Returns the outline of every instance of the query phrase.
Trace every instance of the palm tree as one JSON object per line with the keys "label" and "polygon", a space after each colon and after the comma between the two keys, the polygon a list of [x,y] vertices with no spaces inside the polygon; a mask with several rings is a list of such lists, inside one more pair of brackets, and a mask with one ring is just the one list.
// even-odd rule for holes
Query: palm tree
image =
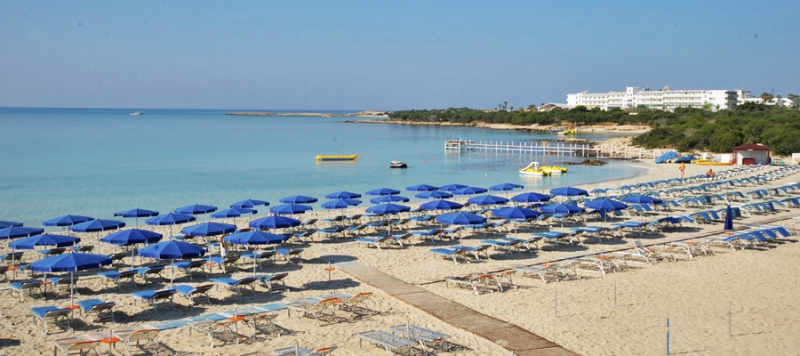
{"label": "palm tree", "polygon": [[775,97],[772,94],[764,92],[760,96],[763,102],[763,104],[767,104],[768,102],[769,101]]}

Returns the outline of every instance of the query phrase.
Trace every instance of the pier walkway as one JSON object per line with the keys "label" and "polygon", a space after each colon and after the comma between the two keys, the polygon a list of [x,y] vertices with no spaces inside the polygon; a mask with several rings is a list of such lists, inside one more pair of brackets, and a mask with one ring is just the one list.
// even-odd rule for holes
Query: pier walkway
{"label": "pier walkway", "polygon": [[407,283],[383,273],[375,269],[356,262],[341,262],[336,264],[345,272],[357,279],[376,288],[383,290],[392,296],[413,306],[453,326],[473,333],[509,350],[509,354],[520,356],[574,356],[578,354],[563,348],[556,344],[513,324],[488,316],[463,305],[429,292],[422,288]]}
{"label": "pier walkway", "polygon": [[460,139],[445,141],[445,152],[461,153],[466,151],[489,152],[497,152],[540,155],[549,155],[577,157],[619,158],[636,159],[654,159],[662,155],[667,150],[651,150],[623,145],[616,146],[610,145],[591,145],[583,143],[579,143],[540,141],[525,141],[521,142],[505,141],[476,141]]}

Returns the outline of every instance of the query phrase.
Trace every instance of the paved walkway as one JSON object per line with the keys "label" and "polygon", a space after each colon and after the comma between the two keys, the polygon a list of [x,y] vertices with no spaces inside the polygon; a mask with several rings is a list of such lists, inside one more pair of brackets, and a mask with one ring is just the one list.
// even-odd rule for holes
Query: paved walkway
{"label": "paved walkway", "polygon": [[429,292],[422,288],[407,283],[383,273],[373,268],[364,266],[357,262],[343,262],[337,264],[342,270],[359,280],[376,288],[381,289],[393,296],[451,325],[473,333],[495,343],[519,356],[573,356],[577,354],[563,348],[556,344],[515,325],[478,312],[463,305]]}

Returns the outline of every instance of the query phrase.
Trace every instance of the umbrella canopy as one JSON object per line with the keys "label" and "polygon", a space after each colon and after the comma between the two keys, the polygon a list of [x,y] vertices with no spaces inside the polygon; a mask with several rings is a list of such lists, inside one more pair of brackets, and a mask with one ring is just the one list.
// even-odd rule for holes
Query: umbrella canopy
{"label": "umbrella canopy", "polygon": [[351,199],[360,198],[361,194],[345,191],[339,191],[341,192],[337,192],[325,195],[325,198],[330,199]]}
{"label": "umbrella canopy", "polygon": [[156,211],[149,210],[145,209],[135,208],[133,209],[127,210],[114,213],[114,216],[118,216],[126,218],[130,218],[147,217],[157,216],[160,212]]}
{"label": "umbrella canopy", "polygon": [[504,204],[508,202],[508,199],[500,197],[489,195],[481,196],[475,197],[468,199],[468,203],[479,205],[491,205]]}
{"label": "umbrella canopy", "polygon": [[488,190],[484,188],[476,187],[468,187],[453,191],[453,194],[460,195],[468,195],[479,194],[487,192]]}
{"label": "umbrella canopy", "polygon": [[187,206],[181,207],[174,210],[174,213],[178,214],[193,215],[204,214],[216,211],[218,207],[210,205],[195,204]]}
{"label": "umbrella canopy", "polygon": [[212,236],[230,233],[236,231],[236,225],[213,222],[207,222],[195,225],[186,227],[180,231],[185,235],[198,236]]}
{"label": "umbrella canopy", "polygon": [[299,220],[286,217],[278,216],[269,216],[252,221],[248,224],[251,228],[264,229],[268,229],[285,228],[297,226],[301,224]]}
{"label": "umbrella canopy", "polygon": [[95,232],[111,230],[115,230],[125,226],[125,223],[121,221],[111,220],[96,219],[77,224],[70,227],[70,230],[77,232]]}
{"label": "umbrella canopy", "polygon": [[397,214],[397,213],[410,211],[410,207],[402,205],[387,203],[389,204],[383,204],[370,207],[366,209],[366,213],[379,214]]}
{"label": "umbrella canopy", "polygon": [[511,201],[523,203],[538,202],[542,202],[549,201],[551,197],[548,195],[532,192],[528,192],[526,193],[522,193],[515,196],[511,198]]}
{"label": "umbrella canopy", "polygon": [[38,272],[72,272],[81,270],[97,268],[104,265],[109,265],[112,261],[110,257],[104,255],[81,253],[67,253],[31,262],[31,270]]}
{"label": "umbrella canopy", "polygon": [[18,222],[6,221],[0,221],[0,229],[10,227],[23,227],[23,224]]}
{"label": "umbrella canopy", "polygon": [[19,227],[10,227],[6,228],[0,229],[0,240],[7,239],[12,239],[37,235],[41,234],[45,231],[41,228]]}
{"label": "umbrella canopy", "polygon": [[577,213],[583,211],[584,209],[579,207],[575,205],[567,204],[551,204],[540,207],[540,212],[555,213],[568,214]]}
{"label": "umbrella canopy", "polygon": [[288,204],[280,205],[273,207],[268,210],[275,214],[284,215],[303,214],[305,211],[312,210],[312,207],[304,205],[290,203]]}
{"label": "umbrella canopy", "polygon": [[397,202],[409,202],[408,198],[397,195],[387,195],[383,196],[371,199],[370,202],[374,204],[379,204]]}
{"label": "umbrella canopy", "polygon": [[184,259],[200,257],[204,255],[207,251],[199,246],[193,244],[180,241],[176,241],[170,240],[153,244],[138,250],[138,255],[145,257],[157,259]]}
{"label": "umbrella canopy", "polygon": [[344,199],[330,200],[320,205],[326,209],[345,209],[351,206],[356,206],[362,203],[361,201],[356,199],[352,199],[342,198]]}
{"label": "umbrella canopy", "polygon": [[588,195],[587,191],[582,189],[571,187],[562,187],[560,188],[551,189],[550,194],[556,196],[575,196]]}
{"label": "umbrella canopy", "polygon": [[460,189],[466,188],[469,186],[455,183],[453,184],[446,185],[439,187],[439,190],[452,192],[456,191]]}
{"label": "umbrella canopy", "polygon": [[493,186],[492,185],[489,189],[493,191],[511,191],[511,190],[524,188],[524,186],[518,184],[510,183],[504,183]]}
{"label": "umbrella canopy", "polygon": [[148,230],[134,229],[129,229],[116,232],[103,237],[100,241],[120,246],[124,246],[138,244],[150,244],[155,243],[161,240],[162,235]]}
{"label": "umbrella canopy", "polygon": [[508,207],[495,210],[491,213],[495,216],[507,219],[526,219],[538,217],[540,213],[536,211],[530,209],[517,207]]}
{"label": "umbrella canopy", "polygon": [[71,246],[81,241],[81,239],[79,238],[67,235],[45,234],[38,235],[18,240],[9,244],[12,249],[19,249],[32,250],[39,246],[47,246],[62,247]]}
{"label": "umbrella canopy", "polygon": [[469,225],[478,224],[486,222],[486,218],[475,214],[463,212],[455,213],[441,215],[436,217],[436,221],[444,224],[457,225]]}
{"label": "umbrella canopy", "polygon": [[211,214],[210,216],[213,218],[230,218],[239,217],[245,214],[254,214],[259,211],[253,209],[247,208],[241,208],[233,207],[231,208],[222,210]]}
{"label": "umbrella canopy", "polygon": [[249,231],[229,235],[223,238],[224,241],[228,243],[240,245],[258,245],[279,244],[285,242],[288,238],[280,235],[259,231]]}
{"label": "umbrella canopy", "polygon": [[451,210],[460,209],[464,206],[458,203],[445,200],[434,200],[436,201],[431,201],[420,205],[420,208],[427,210]]}
{"label": "umbrella canopy", "polygon": [[193,221],[197,219],[193,216],[174,213],[170,213],[165,215],[155,217],[147,219],[146,222],[149,225],[171,225],[180,224]]}
{"label": "umbrella canopy", "polygon": [[257,206],[268,206],[270,202],[259,200],[251,199],[247,199],[235,203],[231,205],[230,204],[230,208],[251,209]]}
{"label": "umbrella canopy", "polygon": [[428,192],[424,192],[416,194],[415,197],[423,199],[437,199],[450,198],[454,195],[445,191],[426,191]]}
{"label": "umbrella canopy", "polygon": [[664,202],[660,199],[649,196],[640,194],[636,194],[621,198],[622,202],[637,204],[659,204]]}
{"label": "umbrella canopy", "polygon": [[282,203],[289,204],[308,204],[317,202],[318,200],[317,198],[299,195],[298,195],[287,197],[280,199],[281,204]]}
{"label": "umbrella canopy", "polygon": [[420,185],[415,185],[404,188],[409,191],[420,191],[422,192],[435,191],[439,190],[439,187],[434,186],[425,184],[418,184]]}
{"label": "umbrella canopy", "polygon": [[70,226],[87,221],[94,219],[86,216],[70,215],[65,215],[63,216],[47,220],[43,222],[43,226]]}
{"label": "umbrella canopy", "polygon": [[731,206],[728,204],[726,207],[726,213],[724,223],[724,230],[732,231],[734,227],[733,226],[733,212]]}
{"label": "umbrella canopy", "polygon": [[628,207],[626,204],[619,202],[615,200],[604,198],[596,199],[586,202],[584,205],[589,208],[602,211],[613,211],[626,209]]}
{"label": "umbrella canopy", "polygon": [[398,190],[393,189],[389,188],[377,188],[379,189],[374,189],[366,192],[367,195],[378,195],[376,196],[393,195],[400,194],[400,191]]}

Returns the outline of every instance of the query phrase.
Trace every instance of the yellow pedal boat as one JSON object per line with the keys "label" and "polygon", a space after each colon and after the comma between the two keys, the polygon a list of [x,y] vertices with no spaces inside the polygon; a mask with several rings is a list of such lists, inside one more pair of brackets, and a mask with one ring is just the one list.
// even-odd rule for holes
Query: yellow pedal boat
{"label": "yellow pedal boat", "polygon": [[531,162],[529,165],[524,168],[519,170],[519,174],[538,176],[548,176],[552,173],[542,170],[539,166],[539,162]]}
{"label": "yellow pedal boat", "polygon": [[556,166],[557,165],[552,165],[554,166],[544,166],[540,167],[541,170],[552,174],[557,174],[566,173],[568,172],[568,168]]}

